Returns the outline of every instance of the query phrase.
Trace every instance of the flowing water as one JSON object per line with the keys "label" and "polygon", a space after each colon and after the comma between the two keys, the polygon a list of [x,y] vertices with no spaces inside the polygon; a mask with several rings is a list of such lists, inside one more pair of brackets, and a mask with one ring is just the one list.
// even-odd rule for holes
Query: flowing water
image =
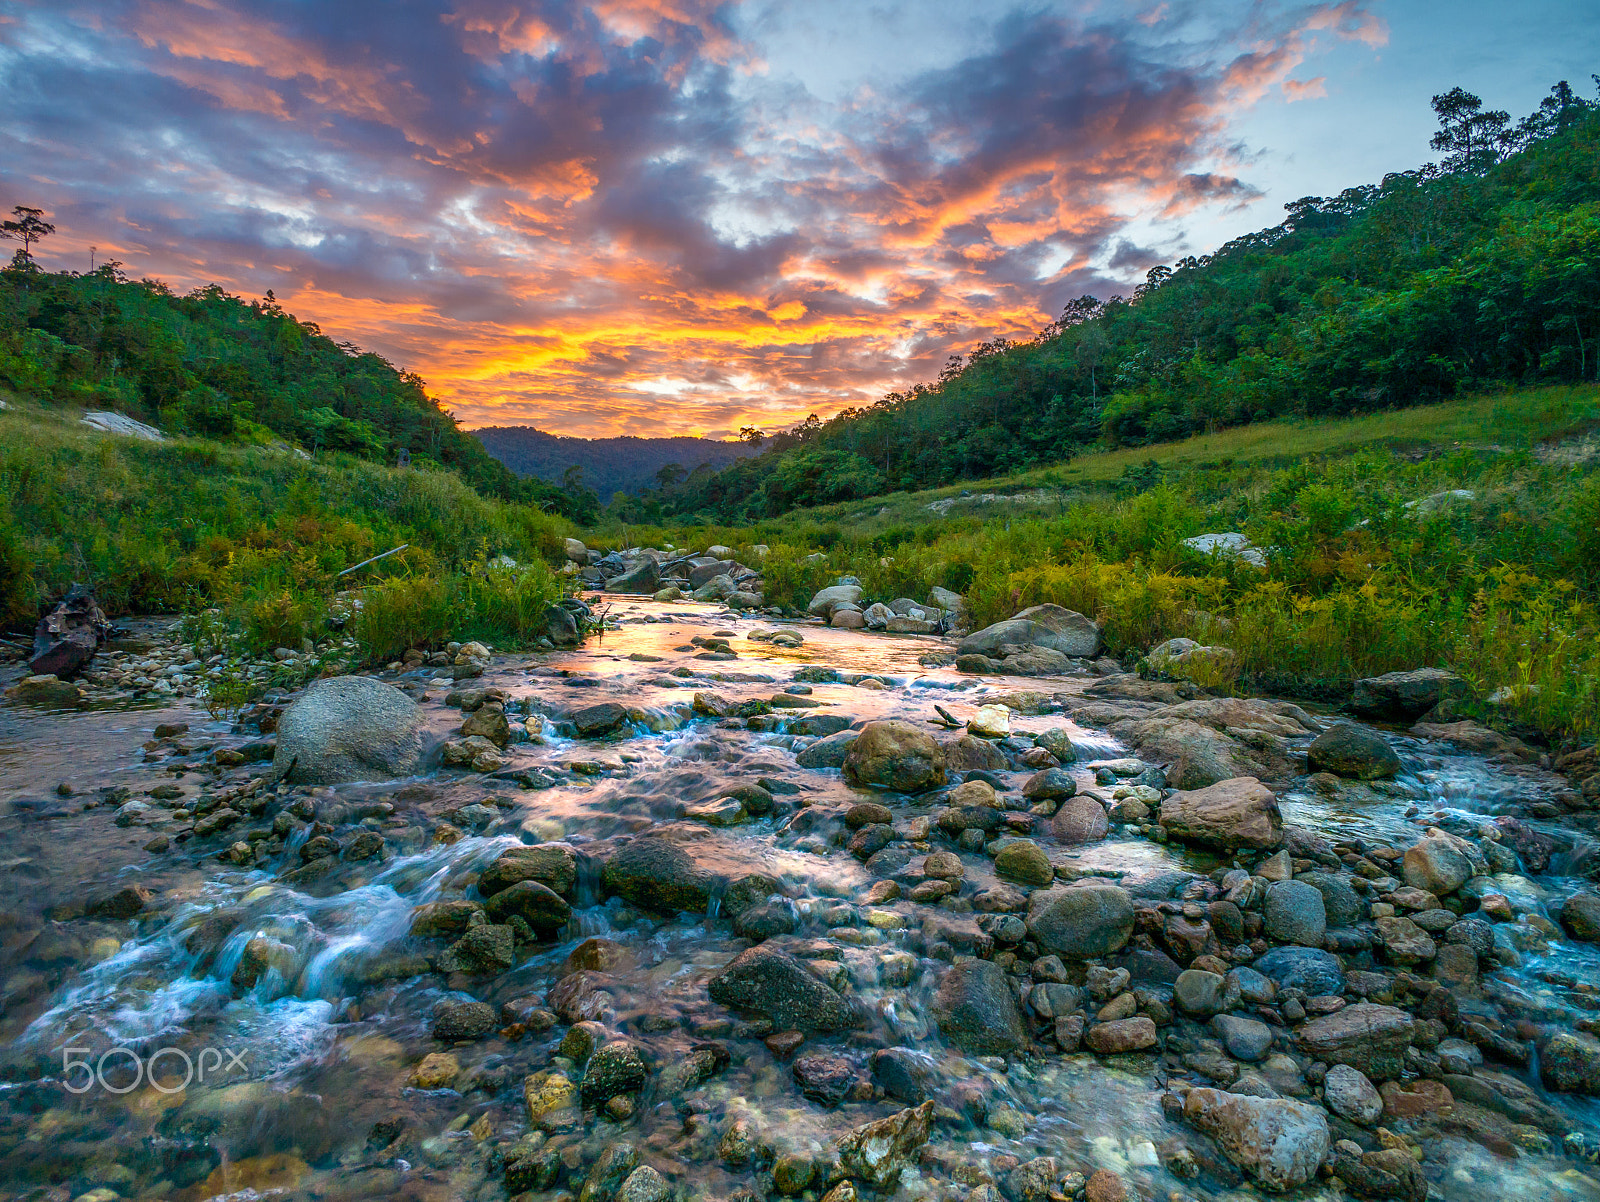
{"label": "flowing water", "polygon": [[[385,856],[351,869],[327,897],[277,881],[311,832],[297,821],[277,858],[243,867],[219,858],[230,840],[198,840],[155,854],[143,846],[184,821],[118,826],[102,790],[178,787],[178,806],[214,780],[205,754],[253,739],[189,706],[52,713],[0,709],[1,956],[0,1191],[37,1198],[389,1197],[502,1199],[505,1149],[530,1140],[522,1081],[555,1065],[566,1025],[515,1030],[451,1048],[460,1068],[447,1083],[414,1084],[441,1001],[479,1000],[521,1011],[541,1005],[570,952],[591,936],[616,941],[629,957],[612,971],[610,1029],[636,1042],[655,1076],[713,1042],[728,1060],[708,1081],[668,1096],[648,1085],[632,1114],[595,1116],[582,1131],[557,1136],[564,1185],[576,1194],[598,1150],[625,1139],[687,1197],[775,1196],[769,1158],[789,1152],[823,1160],[837,1135],[904,1104],[871,1089],[867,1056],[885,1046],[920,1052],[957,1107],[899,1180],[905,1198],[966,1196],[1019,1161],[1046,1154],[1085,1174],[1109,1167],[1150,1197],[1256,1197],[1252,1188],[1203,1163],[1200,1177],[1173,1174],[1173,1147],[1196,1139],[1161,1113],[1167,1070],[1158,1056],[965,1057],[941,1040],[928,1011],[940,974],[977,916],[959,902],[934,909],[904,900],[862,905],[874,877],[845,847],[842,809],[863,799],[835,770],[798,768],[790,725],[810,713],[928,722],[938,704],[963,719],[989,695],[1024,688],[1071,695],[1087,680],[983,681],[917,663],[938,641],[805,626],[796,650],[747,638],[773,626],[698,605],[617,604],[621,626],[579,651],[497,659],[471,687],[501,687],[534,738],[510,747],[516,768],[549,770],[538,789],[451,769],[403,781],[296,791],[297,804],[345,836],[366,829],[383,836]],[[612,841],[669,824],[691,830],[695,861],[733,877],[756,870],[778,879],[806,954],[868,1017],[857,1031],[807,1042],[856,1065],[861,1083],[836,1107],[804,1098],[764,1028],[710,1001],[706,980],[744,946],[718,909],[666,918],[601,895],[596,864]],[[1306,783],[1281,794],[1285,818],[1334,839],[1406,846],[1432,824],[1466,835],[1558,787],[1555,778],[1391,734],[1407,771],[1360,807],[1325,798]],[[579,859],[571,922],[557,942],[519,948],[515,967],[493,978],[431,973],[408,930],[418,904],[474,894],[471,881],[509,846],[566,843]],[[1586,838],[1535,822],[1561,839],[1548,873],[1496,880],[1520,915],[1543,922],[1483,989],[1566,1026],[1596,1020],[1600,956],[1549,926],[1593,851]],[[1427,1146],[1436,1198],[1600,1198],[1591,1165],[1554,1147],[1496,1154],[1447,1129]],[[1223,861],[1113,825],[1110,838],[1051,858],[1137,885],[1215,869]],[[776,710],[765,731],[693,713],[698,690],[739,701],[771,698],[807,666],[835,668],[844,682],[811,683],[812,709]],[[686,809],[763,778],[790,784],[774,813],[726,828],[681,823]],[[639,708],[644,719],[603,742],[563,738],[560,714],[604,700]],[[1092,760],[1125,754],[1111,737],[1053,714],[1012,717],[1016,733],[1066,727],[1079,753],[1074,778],[1093,784]],[[450,734],[461,715],[443,704],[450,672],[424,669],[393,679],[421,693],[434,737]],[[736,1119],[752,1123],[764,1152],[745,1162],[718,1147]],[[137,915],[96,912],[91,904],[135,883],[151,894]],[[1593,1146],[1600,1118],[1586,1100],[1549,1095]],[[966,896],[997,883],[988,857],[965,852]],[[708,661],[690,638],[722,634],[739,657]],[[265,970],[244,972],[248,944],[265,936],[275,950]],[[156,725],[188,722],[186,735],[145,755]],[[937,812],[933,799],[897,801],[896,822]],[[447,818],[465,832],[455,843],[437,841]],[[1029,773],[994,773],[1013,792]],[[1339,1196],[1314,1182],[1300,1196]]]}

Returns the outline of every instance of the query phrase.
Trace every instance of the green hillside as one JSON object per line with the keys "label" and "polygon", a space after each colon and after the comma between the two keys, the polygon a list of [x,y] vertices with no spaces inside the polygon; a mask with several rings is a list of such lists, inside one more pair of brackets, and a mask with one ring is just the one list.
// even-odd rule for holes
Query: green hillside
{"label": "green hillside", "polygon": [[634,501],[623,511],[635,521],[663,514],[734,524],[812,506],[985,477],[1068,460],[1097,448],[1144,445],[1276,418],[1380,412],[1489,389],[1600,380],[1600,102],[1582,100],[1562,83],[1531,116],[1515,124],[1458,91],[1436,98],[1442,161],[1328,198],[1310,196],[1290,204],[1283,224],[1232,241],[1214,254],[1155,268],[1131,297],[1081,298],[1029,343],[988,342],[953,360],[935,383],[920,384],[824,422],[813,419],[775,437],[763,456]]}

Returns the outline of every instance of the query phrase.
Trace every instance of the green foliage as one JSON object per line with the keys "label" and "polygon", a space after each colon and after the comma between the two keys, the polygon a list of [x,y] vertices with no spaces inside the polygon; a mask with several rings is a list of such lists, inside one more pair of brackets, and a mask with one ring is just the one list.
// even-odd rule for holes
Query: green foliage
{"label": "green foliage", "polygon": [[434,649],[448,640],[478,639],[502,650],[527,646],[544,633],[547,610],[563,596],[559,581],[546,564],[536,563],[518,568],[475,565],[471,571],[444,578],[430,576],[390,579],[363,590],[360,611],[353,624],[353,633],[367,661],[380,662],[399,658],[407,649]]}
{"label": "green foliage", "polygon": [[[789,510],[947,484],[1070,460],[1099,446],[1142,446],[1271,419],[1371,413],[1503,386],[1600,381],[1600,104],[1578,98],[1563,84],[1528,118],[1517,124],[1458,89],[1437,99],[1447,163],[1387,176],[1382,183],[1292,202],[1282,224],[1232,241],[1214,254],[1154,269],[1131,297],[1081,298],[1031,341],[992,340],[955,359],[939,378],[823,421],[813,418],[773,438],[765,454],[689,481],[670,495],[663,511],[730,524],[775,517]],[[1135,493],[1160,483],[1145,467],[1130,463],[1125,487]]]}

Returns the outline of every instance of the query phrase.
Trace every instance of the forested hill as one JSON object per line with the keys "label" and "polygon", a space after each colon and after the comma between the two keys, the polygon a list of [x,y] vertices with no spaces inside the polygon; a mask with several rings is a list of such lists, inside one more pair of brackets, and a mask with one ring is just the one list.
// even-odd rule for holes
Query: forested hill
{"label": "forested hill", "polygon": [[557,484],[573,479],[566,473],[578,467],[582,485],[609,499],[615,491],[633,492],[687,479],[699,469],[718,470],[757,452],[750,444],[691,437],[645,438],[629,436],[595,439],[558,436],[530,426],[484,427],[473,432],[490,454],[518,474]]}
{"label": "forested hill", "polygon": [[428,395],[420,376],[397,369],[382,357],[325,336],[314,323],[298,321],[269,295],[250,303],[213,285],[179,296],[158,280],[129,280],[114,261],[89,274],[44,272],[22,251],[0,273],[0,392],[58,406],[119,411],[168,432],[240,441],[288,440],[315,454],[340,453],[392,464],[403,448],[415,463],[433,462],[454,470],[481,492],[505,499],[531,502],[579,517],[593,514],[594,498],[513,476]]}
{"label": "forested hill", "polygon": [[765,454],[710,476],[657,491],[632,507],[735,524],[794,508],[978,478],[1068,459],[1086,447],[1139,444],[1285,415],[1347,414],[1425,402],[1495,385],[1600,380],[1600,102],[1580,98],[1563,82],[1525,119],[1515,122],[1458,88],[1434,99],[1441,161],[1327,198],[1310,196],[1290,204],[1282,224],[1232,241],[1211,255],[1155,268],[1131,297],[1080,298],[1031,342],[992,341],[954,359],[938,379],[822,422],[814,418],[773,438]]}

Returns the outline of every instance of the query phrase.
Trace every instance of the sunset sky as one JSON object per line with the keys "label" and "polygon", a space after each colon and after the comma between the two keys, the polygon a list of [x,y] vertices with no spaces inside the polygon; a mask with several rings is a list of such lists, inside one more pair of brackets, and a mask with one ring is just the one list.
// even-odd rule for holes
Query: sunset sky
{"label": "sunset sky", "polygon": [[1336,191],[1427,160],[1431,95],[1459,83],[1519,117],[1560,77],[1592,96],[1600,58],[1600,21],[1593,0],[1419,2],[1046,4],[900,0],[600,0],[586,5],[477,0],[0,0],[0,204],[44,207],[61,230],[38,254],[45,268],[88,270],[90,249],[183,290],[212,280],[249,297],[272,290],[291,311],[420,373],[467,425],[533,424],[561,434],[730,434],[746,423],[774,428],[935,377],[946,356],[996,335],[1030,336],[1077,294],[1127,292],[1149,268],[1279,221],[1285,200]]}

